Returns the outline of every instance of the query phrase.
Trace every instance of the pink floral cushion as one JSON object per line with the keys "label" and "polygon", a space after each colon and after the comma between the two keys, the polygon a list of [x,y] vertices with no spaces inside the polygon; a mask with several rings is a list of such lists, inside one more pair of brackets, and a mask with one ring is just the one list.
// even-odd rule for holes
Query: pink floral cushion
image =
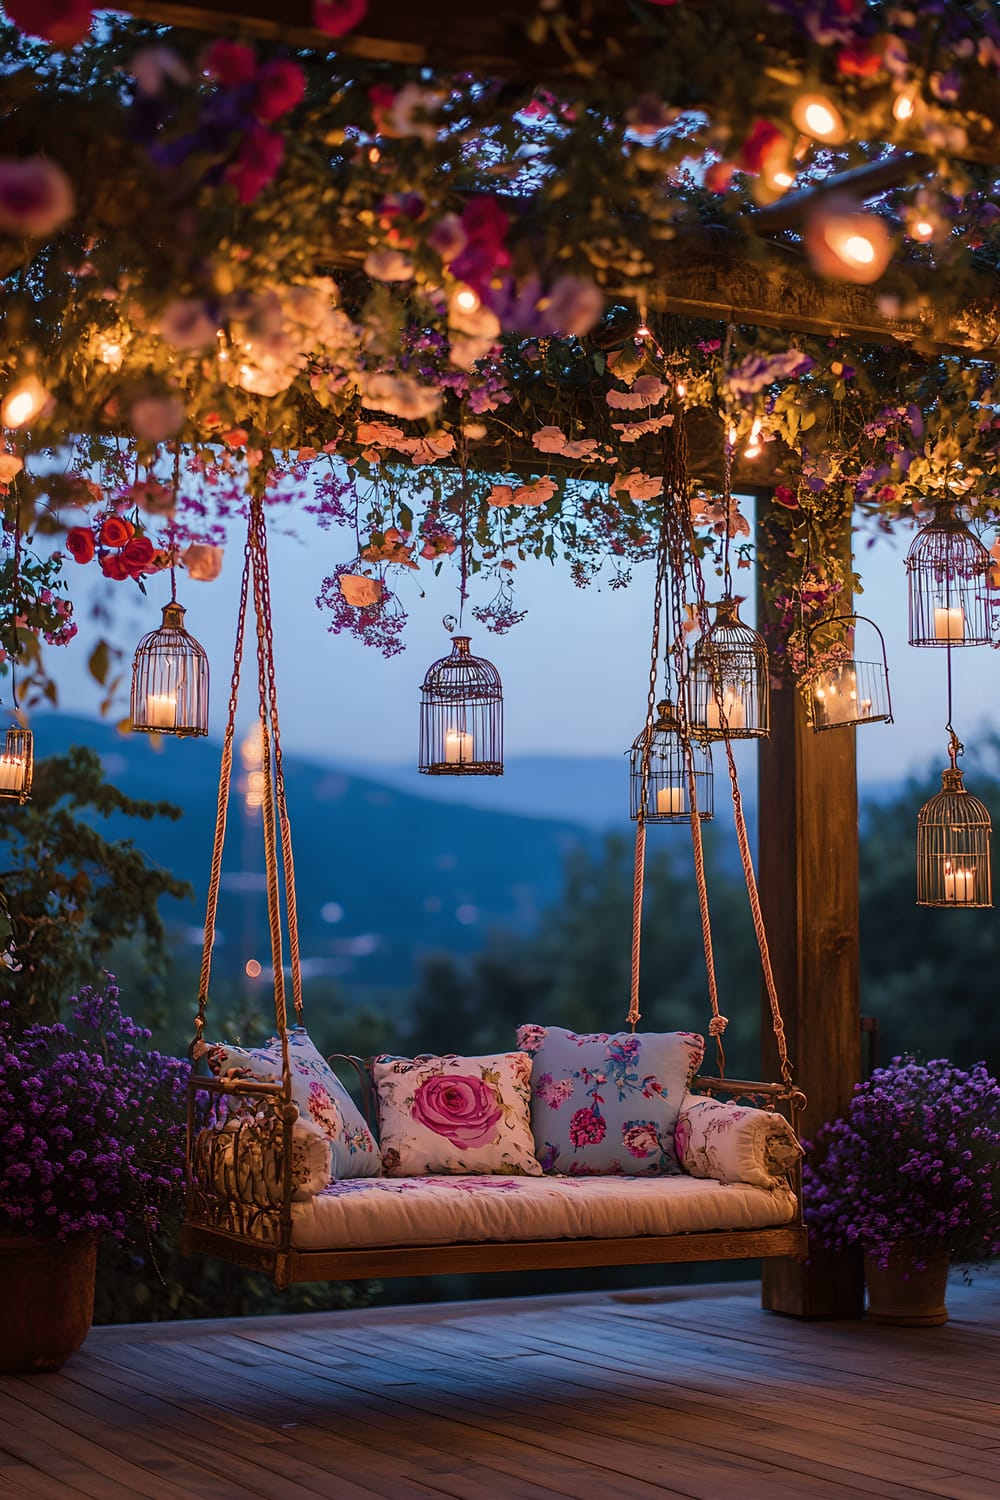
{"label": "pink floral cushion", "polygon": [[737,1103],[688,1093],[683,1102],[676,1126],[675,1141],[678,1157],[685,1171],[693,1176],[728,1183],[743,1183],[770,1189],[786,1184],[803,1151],[789,1122],[777,1112],[743,1106]]}
{"label": "pink floral cushion", "polygon": [[[295,1131],[319,1135],[330,1142],[332,1176],[337,1179],[378,1175],[382,1167],[378,1147],[363,1117],[344,1086],[312,1042],[304,1028],[295,1028],[289,1032],[292,1100],[300,1112]],[[264,1081],[280,1080],[282,1072],[280,1040],[273,1036],[261,1049],[249,1049],[223,1044],[203,1045],[202,1052],[213,1074],[220,1076],[228,1073]]]}
{"label": "pink floral cushion", "polygon": [[691,1032],[659,1033],[577,1034],[562,1028],[523,1024],[517,1031],[518,1046],[532,1058],[531,1117],[535,1146],[543,1171],[576,1175],[641,1175],[679,1172],[674,1133],[681,1102],[704,1053],[704,1038]]}
{"label": "pink floral cushion", "polygon": [[404,1177],[427,1174],[479,1174],[540,1175],[541,1169],[535,1156],[530,1124],[530,1059],[521,1053],[466,1058],[453,1055],[413,1059],[383,1056],[373,1062],[372,1072],[378,1095],[383,1165],[386,1175]]}

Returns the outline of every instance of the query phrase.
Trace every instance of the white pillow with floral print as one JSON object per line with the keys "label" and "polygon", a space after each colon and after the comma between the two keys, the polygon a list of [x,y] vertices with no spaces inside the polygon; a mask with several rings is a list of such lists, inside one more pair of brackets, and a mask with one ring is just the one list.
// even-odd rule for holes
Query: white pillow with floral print
{"label": "white pillow with floral print", "polygon": [[804,1152],[789,1122],[778,1112],[743,1106],[736,1102],[688,1093],[682,1103],[675,1130],[675,1146],[683,1169],[692,1176],[730,1183],[744,1183],[768,1189],[787,1184],[789,1175]]}
{"label": "white pillow with floral print", "polygon": [[376,1059],[371,1069],[378,1094],[383,1166],[386,1175],[403,1177],[427,1174],[471,1174],[540,1175],[530,1125],[530,1093],[531,1059],[521,1052],[468,1058],[453,1055],[413,1059],[385,1056]]}
{"label": "white pillow with floral print", "polygon": [[[331,1144],[332,1177],[338,1179],[380,1175],[381,1163],[378,1147],[363,1117],[344,1086],[312,1042],[304,1028],[295,1028],[289,1032],[291,1075],[291,1099],[300,1111],[296,1129],[304,1128],[325,1137]],[[229,1074],[265,1081],[280,1081],[282,1074],[280,1039],[273,1037],[260,1049],[247,1049],[226,1044],[206,1045],[201,1050],[212,1073],[218,1076]]]}

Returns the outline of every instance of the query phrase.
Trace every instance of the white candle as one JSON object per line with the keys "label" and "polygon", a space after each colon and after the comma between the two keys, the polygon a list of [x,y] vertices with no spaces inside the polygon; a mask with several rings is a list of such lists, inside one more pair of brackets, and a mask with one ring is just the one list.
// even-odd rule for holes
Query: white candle
{"label": "white candle", "polygon": [[20,793],[23,787],[25,772],[25,761],[22,757],[0,755],[0,791],[11,791]]}
{"label": "white candle", "polygon": [[955,607],[936,607],[934,611],[935,638],[944,641],[964,641],[965,628],[964,609],[960,606]]}
{"label": "white candle", "polygon": [[151,728],[170,729],[176,727],[177,717],[177,702],[175,694],[166,695],[148,694],[146,702],[146,722]]}
{"label": "white candle", "polygon": [[952,869],[951,865],[946,865],[944,875],[944,892],[946,901],[967,903],[974,900],[975,886],[975,869]]}
{"label": "white candle", "polygon": [[683,788],[675,785],[668,785],[657,790],[657,797],[656,810],[658,815],[679,813],[683,811]]}
{"label": "white candle", "polygon": [[[722,708],[730,730],[744,728],[746,724],[746,715],[745,706],[741,697],[733,691],[726,691],[723,696]],[[707,706],[706,724],[708,728],[721,728],[721,718],[719,704],[713,695]]]}
{"label": "white candle", "polygon": [[816,696],[821,705],[821,715],[828,724],[846,723],[856,718],[857,695],[856,674],[854,670],[850,669],[839,673],[836,679],[828,680],[826,686],[818,688]]}
{"label": "white candle", "polygon": [[447,730],[445,737],[445,755],[446,763],[453,764],[467,763],[473,760],[473,741],[471,732],[455,730]]}

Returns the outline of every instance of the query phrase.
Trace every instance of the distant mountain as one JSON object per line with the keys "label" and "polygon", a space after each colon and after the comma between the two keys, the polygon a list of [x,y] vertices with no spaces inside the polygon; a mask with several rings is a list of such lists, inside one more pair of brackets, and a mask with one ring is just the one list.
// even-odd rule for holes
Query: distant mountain
{"label": "distant mountain", "polygon": [[[330,974],[356,987],[408,985],[423,954],[434,950],[475,951],[492,929],[527,933],[561,891],[567,850],[594,837],[580,822],[468,806],[416,794],[362,775],[304,761],[285,753],[284,766],[293,842],[305,974]],[[169,800],[185,811],[179,822],[111,819],[114,836],[129,836],[155,861],[193,884],[194,902],[169,904],[167,915],[178,942],[193,962],[198,956],[215,820],[220,746],[208,741],[162,739],[157,749],[146,736],[122,736],[105,723],[59,714],[35,717],[36,755],[59,753],[75,742],[92,746],[101,757],[108,778],[132,797]],[[220,974],[240,974],[249,958],[270,965],[261,812],[246,807],[246,771],[237,752],[220,900],[216,961]]]}

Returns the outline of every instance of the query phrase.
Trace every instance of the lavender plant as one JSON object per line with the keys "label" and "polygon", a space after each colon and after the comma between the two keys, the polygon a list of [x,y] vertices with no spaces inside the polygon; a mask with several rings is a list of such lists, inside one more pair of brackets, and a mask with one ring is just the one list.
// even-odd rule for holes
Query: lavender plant
{"label": "lavender plant", "polygon": [[164,1212],[180,1202],[184,1179],[187,1063],[149,1049],[150,1033],[121,1012],[118,986],[110,975],[103,989],[85,988],[69,1002],[70,1024],[34,1025],[15,1031],[11,1004],[0,1001],[0,1233],[19,1233],[67,1238],[78,1235],[109,1236],[121,1242],[157,1230]]}
{"label": "lavender plant", "polygon": [[804,1170],[805,1218],[811,1232],[822,1245],[836,1250],[859,1245],[885,1268],[892,1248],[905,1239],[916,1242],[924,1253],[945,1246],[957,1263],[978,1263],[1000,1254],[1000,1086],[981,1062],[966,1072],[941,1059],[918,1064],[912,1057],[898,1057],[857,1086],[846,1116],[824,1126],[808,1149]]}

